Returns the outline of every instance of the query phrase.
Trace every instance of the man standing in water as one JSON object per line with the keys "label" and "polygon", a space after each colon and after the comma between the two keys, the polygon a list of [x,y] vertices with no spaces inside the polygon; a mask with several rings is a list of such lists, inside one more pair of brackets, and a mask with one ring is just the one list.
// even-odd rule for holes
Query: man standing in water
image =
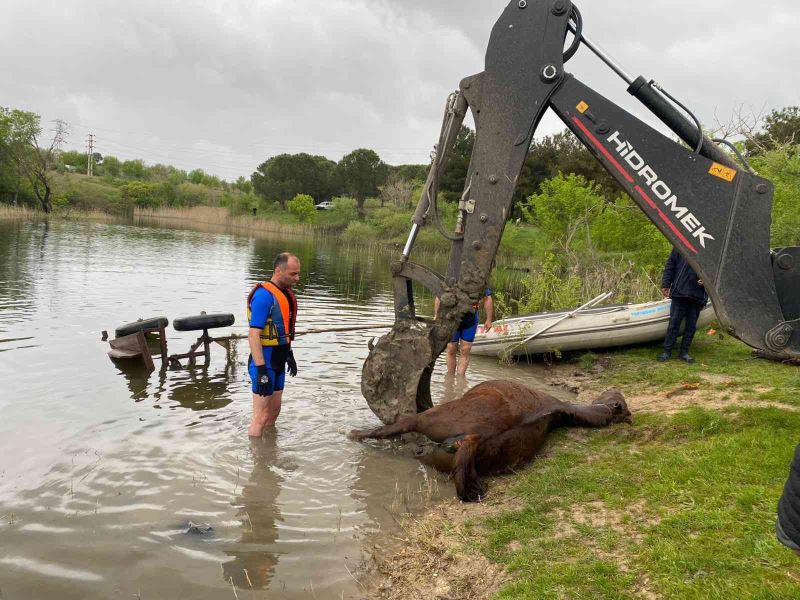
{"label": "man standing in water", "polygon": [[273,274],[270,281],[261,283],[254,287],[247,299],[247,313],[250,328],[248,338],[251,355],[247,365],[252,384],[253,400],[253,417],[248,432],[250,437],[260,437],[266,427],[273,427],[280,413],[286,369],[293,378],[297,373],[297,366],[290,346],[294,336],[297,311],[297,301],[291,289],[299,280],[301,266],[298,257],[286,252],[275,257]]}
{"label": "man standing in water", "polygon": [[[490,289],[486,288],[483,297],[473,305],[473,311],[467,314],[459,325],[446,349],[446,362],[448,375],[455,375],[458,359],[458,375],[464,377],[470,362],[470,352],[479,326],[479,307],[483,305],[486,317],[484,325],[484,332],[490,331],[493,321],[493,303]],[[437,296],[434,301],[434,320],[438,314],[440,306],[440,300]]]}

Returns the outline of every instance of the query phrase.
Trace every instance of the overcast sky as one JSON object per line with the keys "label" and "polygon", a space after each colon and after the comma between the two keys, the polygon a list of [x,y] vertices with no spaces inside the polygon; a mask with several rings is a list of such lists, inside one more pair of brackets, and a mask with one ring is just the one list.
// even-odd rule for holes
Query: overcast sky
{"label": "overcast sky", "polygon": [[[70,149],[84,149],[87,134],[94,133],[100,153],[204,170],[230,180],[249,175],[265,158],[284,152],[321,154],[335,160],[357,147],[373,148],[390,164],[425,162],[438,135],[444,101],[462,77],[481,71],[491,28],[507,4],[504,0],[206,0],[146,0],[104,3],[70,0],[0,1],[0,105],[40,113],[46,128],[58,117],[71,123]],[[741,0],[616,0],[579,2],[586,35],[616,58],[630,74],[656,79],[692,109],[707,127],[718,117],[726,121],[738,106],[758,112],[800,103],[795,77],[800,70],[797,24],[800,20],[800,4],[786,0],[764,3]],[[625,92],[625,84],[583,47],[567,66],[568,71],[641,117],[647,116]],[[553,117],[544,119],[537,136],[563,129],[559,121]]]}

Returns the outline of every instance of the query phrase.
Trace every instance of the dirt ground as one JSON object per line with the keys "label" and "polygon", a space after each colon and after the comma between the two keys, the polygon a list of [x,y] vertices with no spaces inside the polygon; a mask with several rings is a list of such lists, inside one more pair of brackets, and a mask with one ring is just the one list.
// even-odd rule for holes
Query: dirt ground
{"label": "dirt ground", "polygon": [[508,486],[508,477],[500,477],[493,480],[492,493],[483,503],[467,504],[454,499],[438,503],[421,516],[407,519],[403,522],[403,537],[395,538],[388,546],[372,548],[372,558],[366,566],[362,578],[366,598],[377,598],[388,600],[424,599],[429,600],[487,600],[510,580],[501,566],[491,562],[479,553],[465,553],[463,549],[472,534],[467,531],[467,521],[522,509],[522,503],[506,493]]}

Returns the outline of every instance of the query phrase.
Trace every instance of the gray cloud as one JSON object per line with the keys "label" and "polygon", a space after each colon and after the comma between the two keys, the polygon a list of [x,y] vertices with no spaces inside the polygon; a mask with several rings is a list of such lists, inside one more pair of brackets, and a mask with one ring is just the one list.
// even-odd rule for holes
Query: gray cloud
{"label": "gray cloud", "polygon": [[[248,174],[266,157],[282,152],[310,151],[336,159],[356,147],[373,147],[389,163],[424,162],[438,133],[443,102],[463,76],[480,71],[491,27],[506,5],[506,1],[338,0],[291,2],[284,0],[211,0],[193,5],[171,0],[105,3],[49,0],[32,4],[6,3],[0,35],[0,104],[36,111],[46,120],[62,118],[73,123],[72,147],[82,148],[86,133],[95,133],[101,153],[204,169],[229,179]],[[739,105],[770,109],[798,103],[790,75],[799,67],[793,30],[800,8],[787,1],[771,3],[769,10],[741,0],[712,0],[701,5],[686,1],[630,1],[581,5],[587,34],[614,55],[633,73],[655,78],[691,107],[707,125],[716,113],[725,118]],[[624,92],[625,85],[583,48],[567,68],[597,90],[653,122]],[[540,132],[549,134],[561,128],[555,119],[545,119]]]}

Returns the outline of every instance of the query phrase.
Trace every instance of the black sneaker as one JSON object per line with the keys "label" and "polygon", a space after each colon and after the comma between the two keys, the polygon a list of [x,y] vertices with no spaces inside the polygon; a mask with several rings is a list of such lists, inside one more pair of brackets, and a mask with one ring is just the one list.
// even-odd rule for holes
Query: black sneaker
{"label": "black sneaker", "polygon": [[661,362],[665,362],[670,359],[671,355],[671,354],[665,351],[666,352],[662,352],[657,358],[657,361]]}
{"label": "black sneaker", "polygon": [[693,364],[696,360],[687,353],[683,353],[685,354],[681,354],[679,358],[685,362],[689,364]]}

